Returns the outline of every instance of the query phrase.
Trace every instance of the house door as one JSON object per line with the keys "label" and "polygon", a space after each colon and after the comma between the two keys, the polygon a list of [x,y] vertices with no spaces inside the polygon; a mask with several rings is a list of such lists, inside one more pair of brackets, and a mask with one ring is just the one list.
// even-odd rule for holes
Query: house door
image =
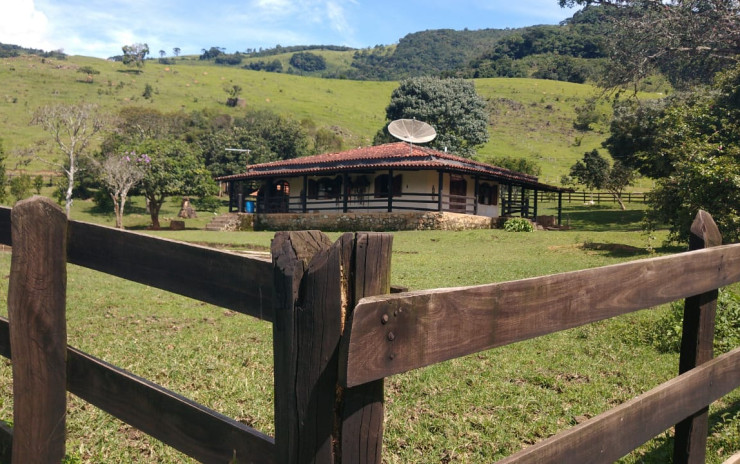
{"label": "house door", "polygon": [[466,196],[467,192],[467,183],[464,178],[456,176],[452,176],[450,182],[450,191],[449,212],[466,213],[466,206],[467,200]]}

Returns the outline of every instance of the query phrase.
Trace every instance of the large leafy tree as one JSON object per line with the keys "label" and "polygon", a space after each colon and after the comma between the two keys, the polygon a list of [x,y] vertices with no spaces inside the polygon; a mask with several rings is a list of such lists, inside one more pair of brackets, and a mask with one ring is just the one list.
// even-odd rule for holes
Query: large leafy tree
{"label": "large leafy tree", "polygon": [[145,167],[145,174],[141,182],[141,186],[149,208],[153,229],[160,229],[159,213],[164,202],[168,196],[179,195],[206,196],[215,193],[217,187],[211,177],[210,173],[205,167],[202,159],[194,147],[184,142],[170,139],[148,140],[135,147],[136,153],[147,153],[149,160]]}
{"label": "large leafy tree", "polygon": [[610,38],[608,42],[609,70],[603,74],[603,83],[610,87],[623,86],[637,83],[643,78],[657,72],[665,74],[675,86],[684,87],[700,82],[709,83],[716,71],[730,68],[737,62],[740,55],[740,3],[736,0],[557,0],[561,6],[585,5],[597,5],[609,10],[609,22],[605,23],[603,33]]}
{"label": "large leafy tree", "polygon": [[670,223],[672,239],[686,240],[691,222],[698,209],[703,209],[712,214],[726,242],[740,240],[740,65],[733,70],[723,74],[711,91],[697,93],[689,100],[669,105],[658,122],[659,129],[649,151],[655,159],[667,160],[667,165],[650,195],[651,217],[655,222]]}
{"label": "large leafy tree", "polygon": [[[430,142],[430,146],[441,150],[445,149],[462,156],[470,157],[475,154],[476,148],[488,141],[489,137],[487,127],[489,119],[485,100],[477,94],[473,82],[462,79],[442,79],[431,77],[416,77],[402,81],[399,87],[392,92],[390,104],[386,109],[386,116],[389,122],[398,119],[416,119],[430,124],[437,132],[437,138]],[[392,140],[387,136],[387,124],[383,134],[376,135],[376,142]]]}

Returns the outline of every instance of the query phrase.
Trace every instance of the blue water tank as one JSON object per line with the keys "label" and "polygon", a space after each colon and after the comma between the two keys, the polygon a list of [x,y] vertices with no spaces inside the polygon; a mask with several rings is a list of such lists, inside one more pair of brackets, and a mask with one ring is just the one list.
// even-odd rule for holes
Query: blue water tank
{"label": "blue water tank", "polygon": [[255,202],[250,200],[247,200],[245,203],[245,209],[247,213],[254,213],[255,211]]}

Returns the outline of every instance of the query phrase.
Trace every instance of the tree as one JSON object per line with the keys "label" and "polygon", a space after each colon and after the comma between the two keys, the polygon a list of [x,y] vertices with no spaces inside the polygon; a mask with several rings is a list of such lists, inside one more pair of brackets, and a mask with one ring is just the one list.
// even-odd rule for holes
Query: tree
{"label": "tree", "polygon": [[242,90],[241,86],[234,84],[231,88],[227,88],[224,90],[228,93],[229,97],[227,98],[226,105],[230,107],[236,107],[238,103],[239,96]]}
{"label": "tree", "polygon": [[541,167],[535,162],[526,158],[517,158],[506,156],[501,157],[495,157],[489,160],[489,164],[518,172],[535,176],[539,176],[541,173]]}
{"label": "tree", "polygon": [[626,167],[618,161],[614,162],[613,166],[594,149],[590,152],[585,153],[583,159],[576,162],[570,169],[570,176],[591,190],[598,189],[603,189],[610,193],[619,204],[622,210],[626,209],[622,200],[621,196],[625,188],[633,183],[635,178],[634,171]]}
{"label": "tree", "polygon": [[100,180],[106,188],[113,201],[117,228],[123,229],[123,216],[128,194],[132,187],[142,180],[146,171],[146,167],[150,162],[149,156],[145,154],[141,154],[131,151],[123,154],[123,155],[111,154],[106,155],[102,162],[97,163],[97,169]]}
{"label": "tree", "polygon": [[131,45],[125,45],[122,47],[123,55],[122,60],[125,65],[130,66],[135,66],[141,69],[144,65],[146,57],[149,53],[149,46],[145,43],[136,43]]}
{"label": "tree", "polygon": [[65,208],[68,219],[70,217],[73,193],[79,160],[85,155],[93,138],[107,126],[110,120],[108,116],[101,112],[97,106],[89,103],[70,104],[61,104],[39,107],[34,113],[31,124],[40,126],[49,133],[58,150],[62,155],[63,161],[36,156],[40,161],[58,168],[66,175],[67,183],[65,198]]}
{"label": "tree", "polygon": [[175,57],[179,57],[179,56],[181,52],[181,48],[179,47],[174,47],[173,50],[173,55],[174,53]]}
{"label": "tree", "polygon": [[164,50],[159,50],[159,52],[160,58],[164,58],[166,55],[166,51]]}
{"label": "tree", "polygon": [[656,124],[658,130],[652,144],[651,156],[646,156],[648,162],[653,158],[666,160],[665,165],[649,198],[650,209],[649,216],[654,223],[666,223],[670,225],[671,239],[682,241],[688,240],[690,225],[699,208],[712,214],[722,234],[724,242],[740,242],[740,64],[731,71],[722,74],[710,91],[694,93],[691,99],[673,102],[667,106]]}
{"label": "tree", "polygon": [[610,88],[634,84],[657,71],[668,76],[674,86],[685,87],[698,82],[709,83],[716,72],[723,69],[728,69],[738,62],[740,55],[740,3],[734,0],[557,0],[561,6],[586,5],[597,5],[609,10],[608,21],[602,33],[610,38],[608,42],[609,68],[604,74],[603,84]]}
{"label": "tree", "polygon": [[294,67],[302,71],[309,72],[320,71],[326,69],[326,61],[324,57],[310,52],[299,52],[292,55],[289,62]]}
{"label": "tree", "polygon": [[25,173],[22,173],[18,175],[11,178],[9,182],[10,190],[11,195],[18,201],[19,201],[27,197],[31,188],[32,180],[29,174]]}
{"label": "tree", "polygon": [[177,195],[183,195],[204,196],[214,194],[217,188],[209,172],[205,167],[203,161],[194,148],[182,141],[170,139],[148,140],[135,147],[136,153],[145,153],[149,155],[150,161],[147,165],[141,184],[149,209],[152,222],[152,229],[160,229],[159,213],[164,202],[168,196]]}
{"label": "tree", "polygon": [[[476,148],[488,141],[489,136],[487,128],[488,118],[485,101],[476,92],[473,82],[460,79],[442,79],[431,77],[416,77],[402,81],[399,87],[392,92],[390,105],[386,109],[386,117],[389,122],[398,119],[415,119],[428,123],[437,130],[437,138],[429,144],[436,149],[445,149],[462,156],[471,157],[475,152]],[[383,131],[387,133],[387,124]]]}

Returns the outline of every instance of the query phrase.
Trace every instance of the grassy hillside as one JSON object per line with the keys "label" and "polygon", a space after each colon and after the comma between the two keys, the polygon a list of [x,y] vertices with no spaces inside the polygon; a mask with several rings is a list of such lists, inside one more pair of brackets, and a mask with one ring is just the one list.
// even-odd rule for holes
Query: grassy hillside
{"label": "grassy hillside", "polygon": [[[38,127],[28,125],[34,110],[41,105],[82,101],[96,103],[110,112],[128,105],[152,106],[163,111],[189,111],[202,108],[217,108],[225,113],[238,114],[244,109],[226,107],[227,90],[234,85],[242,86],[243,105],[260,109],[265,108],[298,119],[311,119],[320,127],[332,128],[343,137],[346,147],[369,145],[374,134],[385,122],[385,109],[398,82],[334,80],[247,70],[231,67],[208,65],[189,59],[180,59],[173,65],[164,65],[149,60],[140,74],[119,63],[84,57],[70,57],[66,60],[44,59],[36,56],[0,59],[0,135],[10,156],[7,167],[14,168],[13,150],[25,147],[46,137]],[[488,100],[491,111],[491,140],[479,152],[480,159],[484,161],[494,156],[528,157],[537,161],[543,166],[542,180],[555,183],[585,151],[598,147],[604,138],[609,108],[603,104],[604,123],[595,125],[596,131],[582,133],[573,129],[574,110],[597,92],[588,85],[529,79],[478,79],[476,85],[479,93]],[[77,71],[82,66],[90,66],[100,73],[89,76]],[[142,96],[147,84],[153,88],[153,97],[147,100]],[[29,169],[38,171],[44,167],[34,163]]]}

